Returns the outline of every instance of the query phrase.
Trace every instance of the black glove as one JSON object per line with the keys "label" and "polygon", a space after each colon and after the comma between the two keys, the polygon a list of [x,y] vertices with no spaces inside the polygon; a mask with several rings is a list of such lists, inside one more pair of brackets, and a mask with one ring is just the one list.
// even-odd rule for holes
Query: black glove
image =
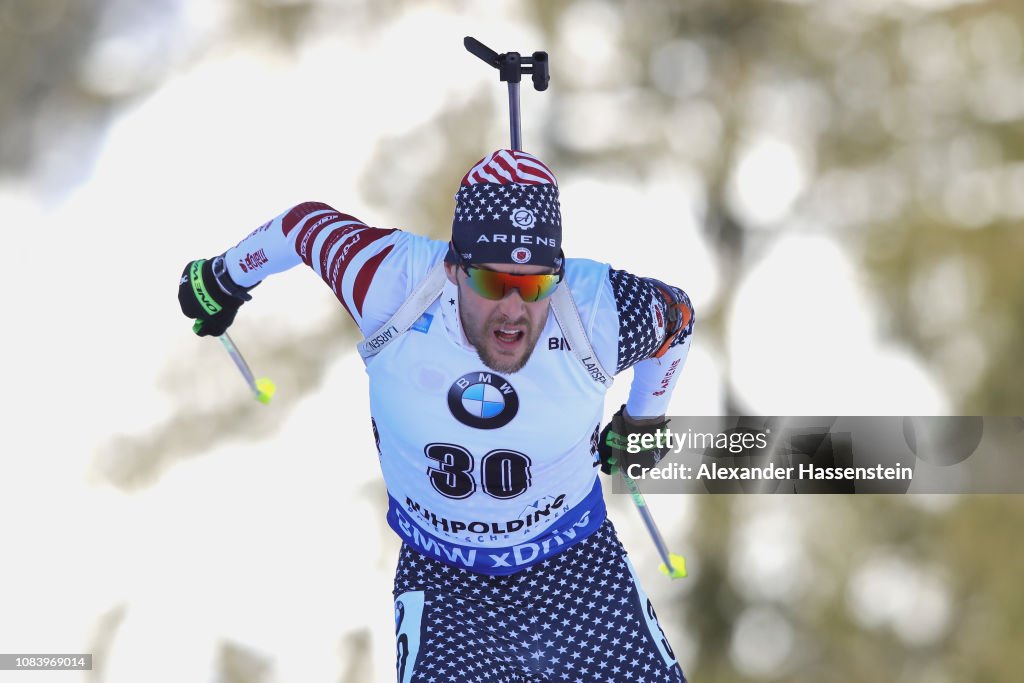
{"label": "black glove", "polygon": [[198,336],[221,336],[232,323],[239,307],[252,298],[248,293],[249,289],[236,285],[227,274],[223,255],[207,260],[201,258],[186,265],[180,278],[178,298],[182,312],[188,317],[196,320],[193,330]]}
{"label": "black glove", "polygon": [[[626,405],[623,405],[614,415],[599,437],[598,448],[602,473],[612,475],[620,468],[627,469],[632,465],[637,465],[645,471],[653,467],[669,452],[669,447],[662,431],[661,448],[657,447],[656,431],[665,429],[669,421],[640,426],[629,423],[623,414]],[[643,435],[650,435],[645,441]]]}

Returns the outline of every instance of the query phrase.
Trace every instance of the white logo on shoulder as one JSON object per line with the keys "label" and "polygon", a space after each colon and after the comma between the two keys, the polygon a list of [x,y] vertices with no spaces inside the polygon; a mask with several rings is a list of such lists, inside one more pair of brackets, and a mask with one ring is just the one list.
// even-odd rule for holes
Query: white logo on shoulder
{"label": "white logo on shoulder", "polygon": [[651,305],[651,321],[654,326],[657,340],[663,340],[666,329],[666,323],[663,311],[663,305],[659,302],[655,300],[652,300]]}
{"label": "white logo on shoulder", "polygon": [[511,257],[514,262],[518,264],[524,264],[529,262],[532,258],[532,254],[530,250],[524,247],[522,247],[512,250]]}
{"label": "white logo on shoulder", "polygon": [[517,208],[512,210],[510,217],[513,224],[523,230],[533,229],[536,224],[536,219],[533,211],[527,208]]}

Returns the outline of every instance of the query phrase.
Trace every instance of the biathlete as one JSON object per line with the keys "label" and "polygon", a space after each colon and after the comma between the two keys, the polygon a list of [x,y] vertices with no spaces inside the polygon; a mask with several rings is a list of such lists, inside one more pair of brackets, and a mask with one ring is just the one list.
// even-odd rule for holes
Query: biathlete
{"label": "biathlete", "polygon": [[[359,346],[369,378],[372,425],[388,496],[387,522],[403,541],[394,582],[399,683],[685,682],[684,675],[607,515],[597,473],[630,463],[652,466],[664,453],[654,448],[632,455],[616,447],[631,433],[649,433],[665,424],[664,414],[690,344],[694,315],[687,295],[678,288],[587,259],[564,258],[558,188],[553,173],[532,154],[501,149],[480,160],[466,174],[456,195],[451,242],[437,241],[403,231],[370,226],[323,203],[309,202],[290,208],[217,257],[188,263],[180,279],[179,300],[184,315],[199,321],[198,335],[223,335],[253,287],[270,275],[304,263],[326,282],[366,338]],[[613,376],[633,367],[629,399],[601,431],[604,397]]]}

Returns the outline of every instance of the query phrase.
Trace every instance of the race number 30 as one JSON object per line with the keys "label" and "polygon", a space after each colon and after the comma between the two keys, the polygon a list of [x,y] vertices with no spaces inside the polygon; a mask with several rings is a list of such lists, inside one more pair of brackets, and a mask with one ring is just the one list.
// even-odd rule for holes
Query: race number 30
{"label": "race number 30", "polygon": [[524,493],[531,485],[531,460],[524,454],[506,449],[491,450],[480,459],[479,476],[476,475],[476,464],[474,456],[462,446],[444,443],[433,443],[426,446],[424,451],[427,458],[437,463],[436,467],[429,467],[427,473],[433,488],[443,496],[453,499],[464,499],[476,492],[478,479],[483,491],[491,497],[502,500],[514,498]]}

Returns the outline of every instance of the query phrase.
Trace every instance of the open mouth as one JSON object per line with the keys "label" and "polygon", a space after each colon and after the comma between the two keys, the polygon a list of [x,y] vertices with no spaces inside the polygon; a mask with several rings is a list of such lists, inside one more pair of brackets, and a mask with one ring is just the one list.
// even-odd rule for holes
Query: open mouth
{"label": "open mouth", "polygon": [[494,331],[494,336],[501,345],[508,346],[513,346],[517,344],[521,341],[525,334],[524,330],[513,328],[508,329],[504,328],[499,328]]}

